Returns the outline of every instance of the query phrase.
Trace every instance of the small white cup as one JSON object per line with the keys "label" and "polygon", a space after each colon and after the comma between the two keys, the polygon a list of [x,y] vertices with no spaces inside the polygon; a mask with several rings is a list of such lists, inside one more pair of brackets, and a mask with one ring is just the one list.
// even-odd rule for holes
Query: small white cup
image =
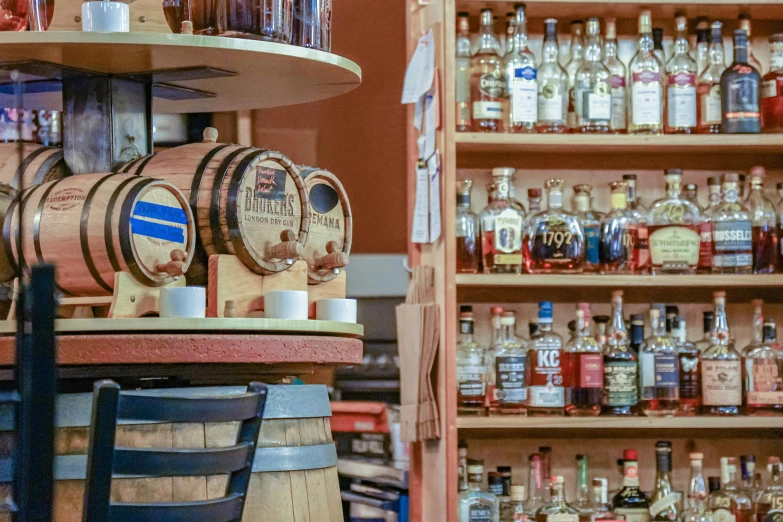
{"label": "small white cup", "polygon": [[129,4],[116,1],[89,1],[82,4],[82,31],[87,32],[100,32],[104,33],[119,32],[130,32],[130,25]]}
{"label": "small white cup", "polygon": [[160,297],[160,318],[204,318],[206,314],[206,291],[205,287],[197,287],[171,287],[161,288]]}
{"label": "small white cup", "polygon": [[350,323],[357,323],[357,301],[354,299],[324,299],[316,301],[316,319]]}
{"label": "small white cup", "polygon": [[308,320],[308,291],[278,290],[280,291],[271,291],[264,294],[264,316],[267,318]]}

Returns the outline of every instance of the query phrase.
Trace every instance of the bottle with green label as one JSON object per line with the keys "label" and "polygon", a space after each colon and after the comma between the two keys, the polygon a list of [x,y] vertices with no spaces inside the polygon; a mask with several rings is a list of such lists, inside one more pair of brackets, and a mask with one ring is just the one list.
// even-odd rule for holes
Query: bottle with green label
{"label": "bottle with green label", "polygon": [[613,315],[612,320],[607,331],[607,345],[604,355],[604,383],[602,399],[602,415],[636,415],[638,408],[638,367],[637,356],[634,351],[630,349],[629,338],[623,315],[623,291],[619,290],[612,293]]}
{"label": "bottle with green label", "polygon": [[499,522],[499,505],[497,497],[493,494],[488,492],[482,491],[483,477],[484,470],[482,465],[472,465],[468,467],[468,488],[459,494],[458,500],[459,504],[459,522]]}

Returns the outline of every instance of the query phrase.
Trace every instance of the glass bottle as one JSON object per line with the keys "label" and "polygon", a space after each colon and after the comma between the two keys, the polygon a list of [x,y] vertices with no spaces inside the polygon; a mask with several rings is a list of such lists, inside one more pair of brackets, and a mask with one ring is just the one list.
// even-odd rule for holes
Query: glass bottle
{"label": "glass bottle", "polygon": [[584,61],[584,45],[583,32],[584,24],[583,20],[573,20],[571,23],[571,33],[570,56],[569,60],[565,67],[567,73],[569,89],[568,107],[567,120],[568,128],[572,133],[578,128],[578,121],[576,112],[575,95],[576,95],[575,88],[577,74],[581,67]]}
{"label": "glass bottle", "polygon": [[637,269],[641,273],[648,273],[651,261],[649,248],[648,213],[647,209],[641,204],[637,194],[636,185],[637,178],[636,174],[625,174],[622,179],[627,183],[627,206],[629,213],[637,220],[637,239],[634,251],[634,257]]}
{"label": "glass bottle", "polygon": [[650,499],[650,513],[652,522],[668,522],[679,520],[681,516],[680,508],[678,508],[679,494],[674,492],[672,487],[670,474],[672,470],[672,446],[670,441],[658,441],[655,446],[656,458],[656,470],[655,487]]}
{"label": "glass bottle", "polygon": [[726,292],[714,292],[715,308],[715,318],[711,335],[713,344],[701,355],[702,400],[701,414],[725,416],[730,415],[739,415],[742,402],[742,383],[741,360],[740,354],[736,351],[730,338],[725,309]]}
{"label": "glass bottle", "polygon": [[767,274],[775,272],[778,262],[777,214],[774,204],[764,195],[764,180],[766,176],[766,169],[760,165],[750,168],[750,190],[747,200],[747,204],[752,224],[753,264],[753,274]]}
{"label": "glass bottle", "polygon": [[[603,381],[603,357],[601,348],[593,337],[585,334],[586,326],[584,310],[576,310],[576,329],[574,338],[567,343],[565,350],[563,368],[565,384],[565,403],[566,413],[571,416],[598,416],[601,412],[601,404]],[[586,476],[583,487],[587,488]],[[588,502],[586,493],[583,502]]]}
{"label": "glass bottle", "polygon": [[600,238],[601,218],[600,214],[592,210],[591,205],[592,195],[592,186],[587,184],[574,185],[574,210],[585,235],[585,255],[584,272],[594,272],[598,271],[600,267],[599,250]]}
{"label": "glass bottle", "polygon": [[715,209],[721,201],[721,188],[720,177],[712,176],[708,178],[709,200],[708,205],[701,213],[700,234],[700,245],[699,262],[697,272],[703,274],[712,272],[712,216]]}
{"label": "glass bottle", "polygon": [[514,52],[515,46],[514,36],[516,28],[516,14],[513,12],[506,12],[506,24],[505,33],[499,36],[501,52],[499,54],[505,58],[505,57]]}
{"label": "glass bottle", "polygon": [[697,72],[697,76],[701,74],[707,66],[709,62],[709,48],[710,26],[707,17],[700,16],[697,19],[696,33],[697,32],[696,54]]}
{"label": "glass bottle", "polygon": [[769,37],[770,53],[770,70],[762,77],[761,92],[761,112],[762,128],[765,133],[783,133],[783,33],[778,33]]}
{"label": "glass bottle", "polygon": [[538,133],[564,133],[567,129],[567,122],[569,87],[568,74],[559,62],[559,48],[557,38],[557,19],[550,18],[545,21],[545,34],[542,52],[542,61],[538,69],[538,122],[536,126]]}
{"label": "glass bottle", "polygon": [[691,471],[687,496],[687,506],[682,518],[682,522],[712,522],[711,514],[706,510],[706,502],[708,493],[703,474],[703,453],[697,452],[689,453],[690,465]]}
{"label": "glass bottle", "polygon": [[472,312],[461,312],[459,318],[459,327],[460,337],[456,346],[456,359],[458,392],[457,396],[458,410],[458,415],[483,415],[486,396],[486,368],[484,364],[485,349],[474,340],[474,317]]}
{"label": "glass bottle", "polygon": [[463,440],[458,440],[458,491],[461,492],[467,490],[468,486],[467,463],[467,443]]}
{"label": "glass bottle", "polygon": [[499,522],[515,522],[527,520],[527,515],[524,508],[524,504],[526,499],[526,488],[522,485],[512,485],[510,488],[510,497],[500,503],[499,510],[500,511]]}
{"label": "glass bottle", "polygon": [[456,257],[457,273],[477,273],[479,269],[479,229],[478,216],[470,210],[471,198],[472,180],[462,180],[458,182],[457,195],[456,232]]}
{"label": "glass bottle", "polygon": [[625,449],[623,455],[623,486],[619,493],[613,498],[613,510],[615,515],[622,516],[628,522],[650,522],[650,502],[649,498],[640,488],[638,465],[638,455],[636,450],[630,449]]}
{"label": "glass bottle", "polygon": [[576,117],[576,131],[583,133],[608,133],[612,116],[611,79],[611,74],[609,70],[602,62],[602,50],[599,18],[590,18],[587,23],[586,30],[587,37],[582,64],[576,73],[574,84],[574,98]]}
{"label": "glass bottle", "polygon": [[543,477],[543,468],[542,457],[538,452],[529,456],[529,475],[528,488],[530,493],[529,497],[525,503],[525,511],[531,519],[534,518],[536,512],[545,505]]}
{"label": "glass bottle", "polygon": [[601,222],[600,251],[601,273],[636,273],[636,261],[635,250],[638,239],[638,222],[627,209],[627,184],[623,182],[610,182],[612,211],[605,215]]}
{"label": "glass bottle", "polygon": [[553,476],[551,479],[551,485],[550,492],[551,500],[537,511],[535,521],[538,522],[578,522],[579,518],[577,509],[567,503],[565,499],[564,486],[564,476]]}
{"label": "glass bottle", "polygon": [[638,362],[637,355],[630,349],[628,335],[623,315],[623,291],[613,291],[612,296],[612,302],[613,310],[611,323],[607,332],[607,347],[604,352],[604,384],[602,402],[602,414],[607,415],[635,415],[637,411],[638,398]]}
{"label": "glass bottle", "polygon": [[653,54],[657,57],[661,64],[665,66],[667,60],[666,59],[663,44],[663,38],[664,32],[663,28],[652,28],[653,50]]}
{"label": "glass bottle", "polygon": [[582,273],[586,255],[584,232],[576,215],[563,209],[563,192],[565,185],[563,180],[551,179],[544,184],[547,191],[548,208],[529,217],[524,237],[525,259],[527,271],[532,274],[551,273]]}
{"label": "glass bottle", "polygon": [[610,318],[610,316],[598,315],[593,317],[593,320],[596,326],[596,331],[595,338],[604,351],[605,351],[607,344],[607,329]]}
{"label": "glass bottle", "polygon": [[696,342],[695,345],[701,354],[708,348],[712,345],[712,340],[711,333],[714,321],[714,312],[710,311],[704,311],[703,314],[703,336],[702,340]]}
{"label": "glass bottle", "polygon": [[470,74],[472,113],[472,131],[477,132],[500,132],[503,115],[503,100],[506,95],[506,87],[505,66],[502,59],[498,54],[498,42],[493,30],[493,18],[491,9],[482,9],[481,14],[481,26],[478,50],[471,59]]}
{"label": "glass bottle", "polygon": [[720,80],[722,117],[721,126],[721,133],[760,133],[761,129],[759,96],[761,81],[759,70],[748,63],[747,34],[743,31],[737,29],[734,33],[734,61],[723,73]]}
{"label": "glass bottle", "polygon": [[497,497],[491,493],[482,491],[483,477],[484,470],[482,465],[470,465],[468,468],[468,489],[460,493],[458,497],[459,507],[459,522],[499,522],[499,505]]}
{"label": "glass bottle", "polygon": [[673,54],[666,64],[667,88],[667,115],[665,133],[670,134],[690,134],[696,132],[697,122],[697,93],[696,85],[698,73],[698,67],[696,62],[690,55],[690,46],[688,38],[688,28],[687,17],[683,14],[677,14],[675,20],[677,32],[673,47]]}
{"label": "glass bottle", "polygon": [[526,27],[525,4],[515,4],[515,30],[513,38],[513,50],[505,55],[506,76],[508,84],[507,89],[509,101],[507,132],[518,133],[536,133],[536,123],[538,119],[538,86],[536,60],[535,56],[528,46],[528,37]]}
{"label": "glass bottle", "polygon": [[495,187],[494,198],[483,211],[481,215],[482,252],[484,273],[520,273],[522,262],[522,236],[525,219],[524,208],[512,199],[510,193],[511,179],[515,171],[513,168],[493,168],[492,174]]}
{"label": "glass bottle", "polygon": [[630,318],[630,341],[629,343],[631,350],[638,354],[644,341],[645,322],[645,318],[644,314],[632,314]]}
{"label": "glass bottle", "polygon": [[700,352],[697,346],[687,340],[687,325],[684,316],[677,316],[674,322],[673,336],[680,363],[680,372],[679,383],[680,399],[677,415],[686,416],[692,416],[698,413],[701,403],[701,385],[699,360]]}
{"label": "glass bottle", "polygon": [[498,466],[497,470],[501,475],[503,486],[503,496],[508,498],[511,494],[512,466]]}
{"label": "glass bottle", "polygon": [[679,404],[679,358],[675,347],[671,340],[665,333],[665,325],[661,323],[659,309],[650,309],[650,321],[652,333],[645,341],[641,349],[639,356],[640,388],[640,403],[642,411],[646,416],[667,417],[676,415]]}
{"label": "glass bottle", "polygon": [[648,225],[650,250],[653,274],[693,274],[698,266],[701,240],[700,233],[700,212],[695,204],[681,196],[682,169],[667,169],[665,173],[666,195],[652,204],[650,208]]}
{"label": "glass bottle", "polygon": [[494,393],[490,400],[489,415],[524,415],[526,411],[525,405],[528,398],[528,361],[526,347],[516,338],[515,329],[515,311],[504,311],[501,317],[501,324],[503,328],[503,341],[495,347],[494,358],[495,366],[489,370],[494,372]]}
{"label": "glass bottle", "polygon": [[752,504],[750,499],[737,487],[736,480],[737,458],[723,458],[721,460],[722,474],[722,488],[710,494],[707,502],[708,508],[712,515],[714,522],[750,522],[752,518]]}
{"label": "glass bottle", "polygon": [[689,183],[684,185],[683,192],[683,197],[687,200],[693,203],[701,212],[703,209],[699,202],[698,197],[698,185],[694,183]]}
{"label": "glass bottle", "polygon": [[653,54],[653,46],[651,20],[651,14],[649,10],[642,10],[639,19],[639,35],[636,53],[629,64],[629,82],[630,86],[629,103],[628,131],[632,134],[661,134],[663,130],[663,91],[662,80],[663,66],[661,60]]}
{"label": "glass bottle", "polygon": [[541,456],[542,470],[542,474],[545,484],[550,486],[543,489],[543,497],[546,503],[552,498],[551,491],[551,485],[553,476],[551,471],[552,455],[552,448],[549,446],[539,446],[538,452]]}
{"label": "glass bottle", "polygon": [[531,336],[530,345],[531,376],[529,390],[528,415],[548,416],[546,415],[560,416],[564,415],[565,400],[563,371],[562,364],[562,338],[552,331],[553,312],[551,302],[543,301],[539,303],[539,311],[538,315],[539,327],[537,332]]}
{"label": "glass bottle", "polygon": [[487,473],[487,490],[496,496],[499,502],[505,499],[503,493],[503,480],[502,473],[495,471],[491,471]]}
{"label": "glass bottle", "polygon": [[739,24],[739,29],[744,30],[747,37],[748,63],[761,74],[763,74],[763,67],[760,61],[756,57],[753,51],[751,25],[751,20],[747,14],[742,14],[738,16]]}
{"label": "glass bottle", "polygon": [[743,203],[739,200],[738,187],[739,178],[737,174],[730,173],[723,176],[722,193],[722,201],[711,211],[712,233],[712,273],[730,273],[747,274],[751,272],[753,262],[752,225],[749,213]]}
{"label": "glass bottle", "polygon": [[756,516],[758,522],[773,522],[783,516],[783,481],[781,478],[783,475],[783,466],[779,457],[768,457],[768,467],[770,470],[770,481],[767,487],[763,491],[757,503]]}
{"label": "glass bottle", "polygon": [[615,518],[612,512],[611,506],[608,502],[608,482],[606,478],[595,478],[592,480],[593,498],[593,502],[590,509],[591,521],[607,520],[614,520]]}
{"label": "glass bottle", "polygon": [[586,455],[580,454],[576,455],[577,467],[577,479],[576,500],[570,504],[580,512],[580,514],[589,513],[591,508],[591,502],[589,497],[588,478],[588,459]]}
{"label": "glass bottle", "polygon": [[[757,346],[748,346],[742,353],[745,369],[746,414],[751,415],[763,416],[768,415],[783,415],[783,353],[776,339],[776,324],[771,318],[764,321],[763,332],[763,342]],[[783,510],[783,504],[779,507]]]}
{"label": "glass bottle", "polygon": [[603,52],[604,62],[610,73],[611,101],[611,115],[610,128],[613,133],[627,133],[626,76],[626,67],[619,58],[618,45],[616,33],[616,22],[614,18],[610,18],[606,20],[606,32]]}
{"label": "glass bottle", "polygon": [[528,206],[529,214],[531,215],[540,211],[541,210],[541,206],[542,190],[539,188],[532,188],[527,190],[528,200]]}
{"label": "glass bottle", "polygon": [[471,59],[469,17],[469,12],[459,12],[457,18],[457,28],[455,70],[456,92],[456,130],[459,132],[467,132],[471,130],[470,78],[470,65]]}
{"label": "glass bottle", "polygon": [[741,489],[750,499],[754,505],[754,509],[757,500],[761,492],[757,486],[754,479],[755,475],[755,465],[756,459],[755,455],[740,455],[740,467]]}
{"label": "glass bottle", "polygon": [[504,339],[504,327],[502,323],[502,316],[505,310],[501,307],[492,307],[490,310],[490,323],[492,328],[491,341],[485,354],[484,365],[487,369],[486,376],[487,383],[486,390],[487,399],[486,404],[489,408],[490,399],[495,397],[495,360],[495,354],[500,349]]}

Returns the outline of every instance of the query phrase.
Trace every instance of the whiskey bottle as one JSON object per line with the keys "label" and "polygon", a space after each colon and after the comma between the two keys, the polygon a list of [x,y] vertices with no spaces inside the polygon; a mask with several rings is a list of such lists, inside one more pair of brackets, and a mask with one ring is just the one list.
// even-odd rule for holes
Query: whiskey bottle
{"label": "whiskey bottle", "polygon": [[551,500],[546,504],[540,508],[536,514],[535,522],[579,522],[579,517],[578,510],[566,502],[564,490],[564,476],[553,476],[551,479],[551,485],[550,492]]}
{"label": "whiskey bottle", "polygon": [[667,61],[665,54],[663,44],[664,28],[652,28],[653,49],[653,53],[658,59],[664,67]]}
{"label": "whiskey bottle", "polygon": [[468,489],[460,493],[458,497],[459,507],[459,522],[499,522],[499,505],[497,497],[491,493],[482,491],[483,477],[484,470],[482,465],[470,465],[468,468]]}
{"label": "whiskey bottle", "polygon": [[[563,375],[565,383],[565,405],[566,413],[571,416],[598,416],[601,412],[601,404],[603,381],[603,357],[601,349],[596,340],[591,335],[585,335],[585,312],[577,309],[575,337],[566,344],[563,365]],[[583,500],[587,503],[587,495]],[[587,487],[585,478],[585,488]]]}
{"label": "whiskey bottle", "polygon": [[506,86],[505,67],[501,58],[498,54],[498,42],[494,35],[492,11],[484,8],[481,12],[481,28],[479,48],[471,60],[470,73],[472,113],[472,131],[477,132],[501,132],[502,112],[503,100],[506,95]]}
{"label": "whiskey bottle", "polygon": [[708,177],[709,200],[708,205],[701,213],[700,234],[700,243],[699,262],[697,272],[703,274],[712,272],[712,216],[715,209],[721,201],[721,185],[719,177]]}
{"label": "whiskey bottle", "polygon": [[673,336],[680,363],[679,389],[680,393],[680,400],[677,415],[686,416],[692,416],[697,414],[701,405],[701,385],[699,359],[700,351],[695,345],[687,340],[687,326],[684,316],[677,316],[674,322]]}
{"label": "whiskey bottle", "polygon": [[667,88],[667,115],[665,133],[690,134],[696,132],[697,122],[697,94],[696,84],[698,67],[696,62],[690,55],[690,46],[688,38],[688,28],[687,17],[683,14],[677,14],[675,20],[677,32],[673,47],[674,53],[666,64]]}
{"label": "whiskey bottle", "polygon": [[494,392],[490,400],[489,415],[524,415],[526,411],[526,404],[528,397],[528,360],[526,347],[515,336],[515,311],[504,311],[501,317],[501,324],[503,328],[503,342],[495,346],[494,357],[494,367],[490,369],[494,374]]}
{"label": "whiskey bottle", "polygon": [[562,338],[552,331],[552,302],[539,302],[539,311],[538,315],[539,327],[537,332],[530,338],[530,348],[531,374],[528,395],[528,414],[532,416],[545,416],[549,415],[560,416],[564,415],[565,400],[563,371],[562,364]]}
{"label": "whiskey bottle", "polygon": [[670,474],[672,470],[672,446],[670,441],[658,441],[655,446],[656,458],[656,471],[655,488],[650,498],[650,513],[652,522],[668,522],[679,520],[681,516],[681,512],[677,505],[679,500],[680,494],[673,491]]}
{"label": "whiskey bottle", "polygon": [[641,349],[639,356],[640,388],[640,403],[642,411],[646,416],[665,417],[670,417],[676,414],[679,404],[679,358],[675,347],[671,340],[665,333],[665,325],[661,324],[659,309],[650,309],[650,321],[652,333],[645,341]]}
{"label": "whiskey bottle", "polygon": [[640,486],[638,466],[638,455],[636,450],[630,449],[625,449],[623,455],[623,486],[621,490],[613,499],[613,510],[615,515],[624,517],[627,522],[650,522],[650,501],[646,494],[640,490]]}
{"label": "whiskey bottle", "polygon": [[662,82],[663,66],[661,60],[653,54],[653,48],[651,14],[649,10],[643,10],[639,18],[639,35],[636,53],[629,64],[629,85],[630,83],[628,129],[630,134],[661,134],[663,130],[663,91]]}
{"label": "whiskey bottle", "polygon": [[503,480],[502,473],[495,471],[489,471],[487,474],[487,490],[497,498],[499,502],[505,500],[503,496]]}
{"label": "whiskey bottle", "polygon": [[645,325],[644,314],[632,314],[630,318],[630,339],[629,344],[632,351],[638,355],[640,351],[641,347],[644,342],[644,335]]}
{"label": "whiskey bottle", "polygon": [[[764,322],[763,331],[763,342],[757,346],[748,346],[743,352],[745,371],[746,414],[751,415],[783,415],[783,355],[776,340],[776,325],[773,319],[768,319]],[[779,507],[783,510],[783,504]]]}
{"label": "whiskey bottle", "polygon": [[595,272],[600,269],[599,246],[600,242],[601,216],[600,214],[592,210],[591,204],[592,196],[592,186],[587,184],[574,185],[574,209],[585,236],[585,256],[584,271],[589,272]]}
{"label": "whiskey bottle", "polygon": [[761,129],[759,96],[761,80],[759,71],[748,63],[747,35],[744,30],[736,30],[734,34],[734,62],[721,74],[721,102],[722,112],[721,133],[760,133]]}
{"label": "whiskey bottle", "polygon": [[576,215],[563,209],[563,192],[565,185],[563,180],[551,179],[544,184],[547,191],[548,209],[529,216],[523,243],[525,250],[526,271],[533,274],[550,273],[582,273],[586,253],[584,232]]}
{"label": "whiskey bottle", "polygon": [[577,74],[581,67],[584,61],[584,45],[583,32],[584,24],[583,20],[573,20],[571,23],[571,34],[570,57],[565,67],[567,73],[569,89],[567,122],[569,131],[573,132],[577,129],[578,125],[575,100],[575,87]]}
{"label": "whiskey bottle", "polygon": [[576,117],[576,131],[583,133],[608,133],[610,128],[612,108],[611,89],[611,74],[609,70],[602,62],[602,50],[599,18],[589,18],[586,29],[587,39],[582,63],[576,74],[574,85],[574,98]]}
{"label": "whiskey bottle", "polygon": [[484,365],[485,349],[474,340],[474,319],[473,312],[460,312],[459,321],[459,329],[460,337],[456,347],[456,367],[458,390],[457,398],[458,410],[458,415],[483,415],[486,396],[486,376],[487,370]]}
{"label": "whiskey bottle", "polygon": [[527,190],[528,200],[528,210],[530,215],[538,212],[541,210],[541,206],[542,190],[539,188],[532,188]]}
{"label": "whiskey bottle", "polygon": [[638,257],[635,253],[638,239],[638,222],[627,209],[627,186],[625,182],[611,182],[610,186],[611,190],[611,205],[612,209],[602,220],[601,225],[600,248],[599,254],[602,273],[635,273],[637,267],[636,263]]}
{"label": "whiskey bottle", "polygon": [[528,483],[529,497],[525,503],[525,511],[531,520],[535,517],[535,513],[546,504],[544,492],[543,469],[542,457],[540,453],[535,453],[529,456],[529,478]]}
{"label": "whiskey bottle", "polygon": [[753,67],[761,74],[763,74],[763,66],[759,60],[757,59],[753,50],[752,42],[751,21],[747,14],[742,14],[738,16],[739,28],[745,32],[747,39],[748,59],[748,63]]}
{"label": "whiskey bottle", "polygon": [[665,173],[666,195],[652,204],[649,213],[649,241],[653,274],[693,274],[698,267],[701,240],[700,233],[700,225],[701,219],[699,209],[695,204],[681,196],[681,185],[682,171],[678,169],[668,169]]}
{"label": "whiskey bottle", "polygon": [[753,513],[752,503],[749,497],[740,490],[736,483],[737,459],[723,457],[721,461],[721,476],[722,488],[709,495],[707,504],[714,522],[751,522]]}
{"label": "whiskey bottle", "polygon": [[766,176],[766,169],[760,165],[750,168],[750,190],[747,200],[747,204],[752,224],[753,262],[753,274],[767,274],[775,272],[778,262],[777,212],[774,205],[764,194],[764,180]]}
{"label": "whiskey bottle", "polygon": [[704,311],[703,314],[703,336],[702,340],[696,342],[695,345],[701,354],[708,348],[712,345],[712,340],[711,333],[714,321],[714,312],[710,311]]}
{"label": "whiskey bottle", "polygon": [[514,133],[536,133],[536,123],[538,119],[538,87],[536,61],[535,56],[528,46],[528,37],[526,27],[525,4],[515,4],[515,31],[513,37],[513,50],[505,55],[506,78],[508,83],[507,90],[509,99],[508,124],[506,131]]}
{"label": "whiskey bottle", "polygon": [[468,486],[467,463],[467,443],[463,440],[458,440],[458,491],[461,492],[467,490]]}
{"label": "whiskey bottle", "polygon": [[511,168],[494,168],[492,172],[495,188],[494,199],[490,202],[481,215],[482,253],[484,273],[520,273],[522,262],[522,236],[525,219],[524,209],[510,197],[511,179],[515,171]]}
{"label": "whiskey bottle", "polygon": [[480,257],[479,248],[479,229],[478,216],[470,210],[471,198],[472,180],[462,180],[458,182],[457,195],[456,232],[456,264],[458,273],[477,273],[479,269],[479,261]]}
{"label": "whiskey bottle", "polygon": [[739,178],[737,174],[730,173],[723,176],[722,193],[722,202],[717,205],[711,213],[712,228],[712,273],[726,273],[747,274],[751,272],[753,261],[752,226],[749,213],[739,198],[738,189]]}
{"label": "whiskey bottle", "polygon": [[510,488],[510,497],[506,500],[500,503],[500,522],[513,522],[524,521],[528,519],[527,514],[524,507],[524,503],[526,499],[526,490],[525,486],[519,485],[512,485]]}
{"label": "whiskey bottle", "polygon": [[706,504],[708,493],[703,474],[703,453],[694,452],[689,454],[691,471],[687,496],[687,506],[682,518],[682,522],[712,522],[712,518],[707,511]]}
{"label": "whiskey bottle", "polygon": [[725,309],[725,292],[714,292],[715,308],[715,318],[711,335],[713,344],[701,355],[702,401],[701,414],[722,416],[733,415],[739,415],[742,402],[742,383],[741,360],[740,354],[736,351],[730,338]]}
{"label": "whiskey bottle", "polygon": [[768,457],[768,467],[770,470],[770,482],[763,491],[757,503],[756,512],[756,520],[759,522],[773,522],[783,516],[783,481],[781,478],[783,475],[783,466],[779,457]]}
{"label": "whiskey bottle", "polygon": [[538,70],[538,117],[537,130],[541,133],[564,133],[567,129],[567,122],[569,86],[568,75],[565,69],[559,64],[559,48],[557,38],[557,20],[550,18],[545,21],[545,33],[542,52],[542,62]]}
{"label": "whiskey bottle", "polygon": [[696,50],[697,75],[700,75],[706,68],[709,62],[710,25],[707,17],[701,16],[697,18],[696,34],[697,32]]}
{"label": "whiskey bottle", "polygon": [[491,341],[485,354],[484,365],[487,369],[486,376],[487,383],[486,392],[487,399],[485,403],[487,410],[489,410],[491,398],[495,397],[495,356],[496,352],[500,349],[503,342],[504,328],[501,321],[504,310],[502,307],[492,307],[490,310],[490,322],[492,330],[491,337]]}
{"label": "whiskey bottle", "polygon": [[627,207],[629,212],[637,220],[637,239],[634,252],[634,257],[637,269],[641,273],[648,273],[650,269],[650,265],[651,261],[649,247],[648,216],[648,210],[641,204],[636,188],[637,174],[625,174],[622,179],[627,183]]}
{"label": "whiskey bottle", "polygon": [[636,354],[630,349],[628,335],[623,316],[623,291],[613,291],[612,296],[613,313],[610,327],[607,332],[607,347],[604,352],[604,384],[602,400],[602,413],[606,415],[635,415],[637,410],[638,398],[637,378],[638,374],[638,360]]}
{"label": "whiskey bottle", "polygon": [[618,46],[616,32],[616,22],[614,18],[610,18],[606,20],[606,31],[604,49],[603,48],[604,63],[610,73],[611,101],[612,105],[610,127],[611,131],[615,133],[627,133],[626,76],[626,67],[619,58]]}
{"label": "whiskey bottle", "polygon": [[457,28],[455,70],[456,94],[456,130],[459,132],[467,132],[471,130],[470,78],[471,44],[470,40],[469,19],[469,12],[459,12],[457,18]]}
{"label": "whiskey bottle", "polygon": [[765,133],[783,133],[783,34],[778,33],[769,37],[770,53],[770,70],[763,76],[761,90],[761,112],[762,128]]}

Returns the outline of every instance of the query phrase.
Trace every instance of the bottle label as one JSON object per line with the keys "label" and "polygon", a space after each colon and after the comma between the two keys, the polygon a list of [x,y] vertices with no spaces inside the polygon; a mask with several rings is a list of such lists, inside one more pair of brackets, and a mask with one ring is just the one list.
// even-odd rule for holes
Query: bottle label
{"label": "bottle label", "polygon": [[752,263],[752,226],[750,221],[712,221],[713,267],[750,267]]}
{"label": "bottle label", "polygon": [[611,121],[611,128],[614,130],[625,130],[627,126],[626,123],[626,79],[615,75],[611,77],[611,100],[612,104]]}
{"label": "bottle label", "polygon": [[473,118],[480,119],[502,119],[502,103],[499,101],[473,101]]}
{"label": "bottle label", "polygon": [[488,484],[488,488],[489,492],[499,497],[499,496],[503,496],[504,491],[503,490],[503,483],[501,482],[498,482],[494,483],[490,483]]}
{"label": "bottle label", "polygon": [[603,356],[600,354],[581,354],[579,357],[579,387],[584,388],[601,388],[603,384]]}
{"label": "bottle label", "polygon": [[698,356],[692,357],[685,355],[680,355],[680,399],[696,399],[700,397],[701,387],[699,368],[699,360]]}
{"label": "bottle label", "polygon": [[[737,121],[758,120],[760,116],[759,109],[759,87],[753,76],[740,72],[738,76],[734,76],[728,85],[728,92],[723,93],[727,100],[726,105],[727,109],[725,115],[726,120],[731,121]],[[743,68],[748,67],[741,65],[735,65],[733,69],[736,73],[738,67]]]}
{"label": "bottle label", "polygon": [[742,388],[741,365],[739,360],[702,360],[702,388],[703,404],[710,406],[740,406],[742,402]]}
{"label": "bottle label", "polygon": [[558,513],[560,514],[550,514],[546,516],[546,522],[578,522],[579,518],[578,514]]}
{"label": "bottle label", "polygon": [[710,221],[705,221],[700,226],[700,239],[699,266],[708,268],[712,266],[712,225]]}
{"label": "bottle label", "polygon": [[681,494],[677,492],[673,492],[669,494],[651,504],[649,510],[651,516],[654,517],[666,510],[674,507],[680,501]]}
{"label": "bottle label", "polygon": [[712,516],[713,522],[738,522],[739,517],[730,511],[726,509],[717,509],[712,511]]}
{"label": "bottle label", "polygon": [[471,122],[470,87],[469,59],[466,59],[461,63],[458,57],[456,71],[456,100],[457,112],[456,117],[458,126],[469,126]]}
{"label": "bottle label", "polygon": [[586,259],[588,263],[595,265],[599,263],[600,226],[590,226],[585,228],[586,255]]}
{"label": "bottle label", "polygon": [[486,387],[485,380],[486,367],[482,365],[463,365],[457,364],[457,377],[459,394],[464,397],[479,397],[484,396]]}
{"label": "bottle label", "polygon": [[538,109],[539,121],[558,122],[563,122],[563,94],[560,90],[558,85],[554,83],[545,83],[541,88],[538,97]]}
{"label": "bottle label", "polygon": [[638,404],[637,375],[638,369],[636,361],[611,361],[604,364],[604,404],[611,407],[632,406]]}
{"label": "bottle label", "polygon": [[649,240],[647,224],[640,223],[636,230],[636,243],[633,249],[633,255],[636,266],[640,269],[647,267],[650,260]]}
{"label": "bottle label", "polygon": [[522,237],[523,217],[516,209],[507,208],[495,216],[494,228],[494,249],[497,251],[510,254],[521,250],[522,244]]}
{"label": "bottle label", "polygon": [[762,97],[766,98],[770,97],[774,97],[778,96],[777,87],[777,82],[776,78],[771,80],[763,81],[761,89],[762,93]]}
{"label": "bottle label", "polygon": [[512,80],[511,91],[511,110],[513,123],[535,123],[538,118],[538,103],[537,70],[529,66],[514,69],[514,76]]}
{"label": "bottle label", "polygon": [[650,517],[649,510],[644,508],[618,508],[614,509],[614,514],[624,516],[626,522],[650,522]]}
{"label": "bottle label", "polygon": [[493,511],[491,505],[487,505],[483,503],[476,503],[468,507],[468,522],[492,522],[493,518]]}
{"label": "bottle label", "polygon": [[524,354],[515,356],[496,356],[495,399],[502,404],[520,404],[527,400],[526,368],[527,358]]}
{"label": "bottle label", "polygon": [[747,400],[748,404],[760,405],[769,404],[773,405],[783,403],[783,382],[781,379],[779,364],[777,358],[773,357],[766,358],[745,358],[745,369],[747,388]]}
{"label": "bottle label", "polygon": [[649,387],[674,388],[679,386],[679,360],[677,355],[669,354],[642,353],[639,355],[641,378],[641,386],[644,388]]}
{"label": "bottle label", "polygon": [[666,226],[653,231],[649,238],[650,252],[653,265],[668,269],[695,267],[699,261],[701,238],[699,233],[692,229],[678,226]]}
{"label": "bottle label", "polygon": [[722,116],[722,112],[720,94],[720,85],[716,84],[711,86],[709,91],[701,95],[701,123],[704,125],[715,125],[721,123]]}
{"label": "bottle label", "polygon": [[611,94],[609,86],[606,82],[597,82],[593,90],[587,90],[582,92],[582,98],[581,103],[583,112],[582,119],[590,121],[607,121],[611,119]]}
{"label": "bottle label", "polygon": [[662,98],[661,93],[660,74],[649,70],[645,70],[639,73],[635,72],[632,75],[631,95],[632,101],[631,113],[632,115],[632,121],[634,125],[661,125],[661,108]]}
{"label": "bottle label", "polygon": [[529,239],[530,254],[534,259],[562,263],[584,256],[582,243],[573,234],[569,227],[569,223],[556,216],[551,216],[545,221],[540,221]]}
{"label": "bottle label", "polygon": [[688,128],[696,126],[696,99],[697,95],[696,90],[696,75],[684,72],[679,72],[673,75],[669,75],[668,88],[668,123],[669,127]]}
{"label": "bottle label", "polygon": [[534,363],[529,390],[529,407],[564,407],[564,392],[561,359],[562,351],[558,349],[544,349],[532,350]]}

